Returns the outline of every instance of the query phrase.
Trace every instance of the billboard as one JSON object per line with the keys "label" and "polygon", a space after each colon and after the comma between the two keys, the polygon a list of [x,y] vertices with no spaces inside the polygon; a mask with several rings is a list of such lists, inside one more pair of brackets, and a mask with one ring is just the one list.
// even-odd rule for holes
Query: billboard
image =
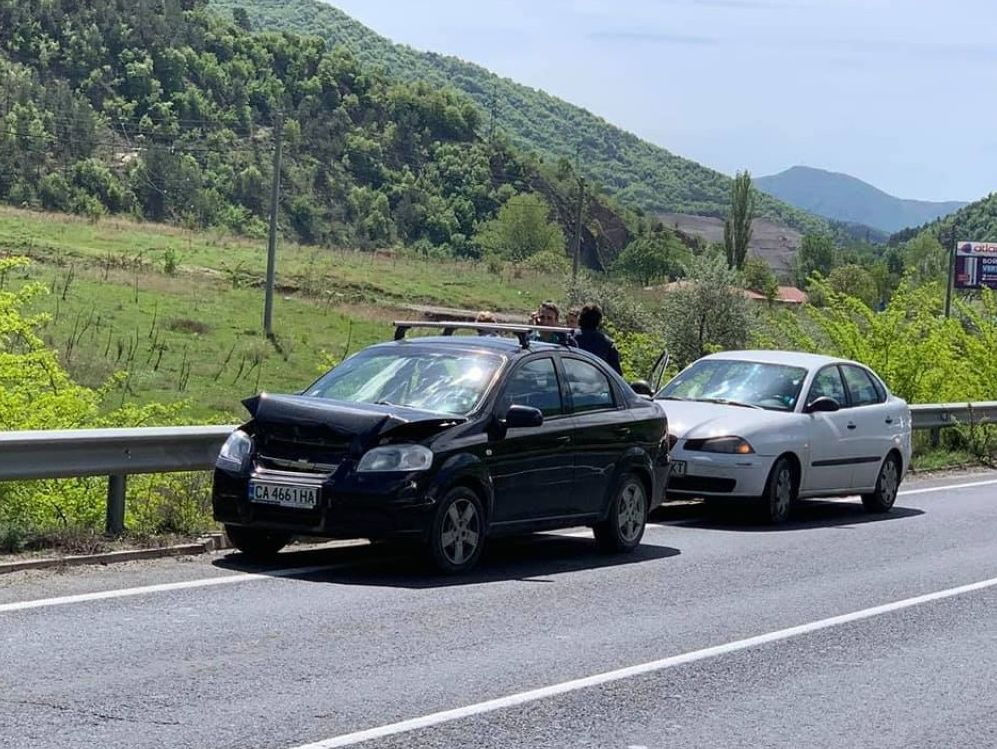
{"label": "billboard", "polygon": [[953,281],[955,289],[979,289],[983,287],[997,289],[997,243],[973,242],[958,242],[956,246],[955,268]]}

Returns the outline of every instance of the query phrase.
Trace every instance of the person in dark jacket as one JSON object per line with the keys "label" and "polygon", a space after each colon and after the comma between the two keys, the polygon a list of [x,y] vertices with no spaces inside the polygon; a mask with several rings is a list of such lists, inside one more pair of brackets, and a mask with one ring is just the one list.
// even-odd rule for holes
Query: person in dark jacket
{"label": "person in dark jacket", "polygon": [[612,339],[600,330],[603,317],[602,310],[598,304],[587,304],[582,309],[579,315],[579,322],[580,332],[575,335],[575,342],[577,347],[602,359],[613,369],[618,373],[622,374],[619,353]]}

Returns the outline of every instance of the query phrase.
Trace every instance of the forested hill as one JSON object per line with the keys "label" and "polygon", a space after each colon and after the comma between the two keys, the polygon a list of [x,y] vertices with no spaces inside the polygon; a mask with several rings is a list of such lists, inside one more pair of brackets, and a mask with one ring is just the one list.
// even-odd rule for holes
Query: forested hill
{"label": "forested hill", "polygon": [[976,241],[997,242],[997,193],[993,193],[986,197],[968,205],[952,214],[922,226],[909,228],[895,234],[890,239],[890,244],[901,244],[926,231],[933,235],[947,246],[957,241]]}
{"label": "forested hill", "polygon": [[[516,193],[542,192],[565,227],[574,227],[574,182],[567,173],[548,174],[509,147],[484,141],[480,111],[464,94],[431,83],[390,81],[343,49],[329,50],[322,39],[283,32],[254,34],[207,9],[205,0],[0,0],[0,201],[97,216],[110,211],[265,236],[276,121],[282,112],[284,152],[281,226],[285,232],[306,242],[374,246],[400,241],[461,254],[475,254],[474,231]],[[589,261],[597,264],[597,250],[618,251],[629,235],[619,215],[599,202],[587,214],[599,217],[600,237],[586,232]]]}
{"label": "forested hill", "polygon": [[796,166],[778,174],[757,179],[755,183],[759,189],[800,208],[835,220],[865,225],[886,233],[894,232],[943,217],[964,207],[966,203],[957,201],[939,202],[903,199],[898,198],[852,176],[804,166]]}
{"label": "forested hill", "polygon": [[[286,29],[322,36],[331,46],[344,45],[364,63],[382,68],[397,80],[426,81],[435,87],[452,85],[472,97],[483,111],[487,126],[494,107],[496,125],[519,146],[543,155],[549,162],[579,157],[583,172],[624,203],[652,212],[687,213],[722,217],[729,203],[730,178],[647,142],[582,109],[543,92],[504,79],[479,66],[451,57],[417,51],[407,46],[392,43],[339,10],[319,0],[210,0],[211,6],[228,16],[237,9],[245,9],[250,23],[257,29]],[[760,213],[801,230],[828,230],[828,223],[766,195],[759,195]]]}

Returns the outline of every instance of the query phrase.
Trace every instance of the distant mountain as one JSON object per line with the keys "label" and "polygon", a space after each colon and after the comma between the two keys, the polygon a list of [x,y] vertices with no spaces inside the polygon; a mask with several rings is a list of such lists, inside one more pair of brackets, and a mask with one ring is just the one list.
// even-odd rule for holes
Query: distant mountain
{"label": "distant mountain", "polygon": [[804,166],[795,166],[781,173],[756,179],[755,184],[758,189],[799,208],[827,218],[848,223],[863,224],[888,233],[912,226],[920,225],[951,213],[965,206],[965,202],[938,202],[907,200],[895,197],[855,177]]}
{"label": "distant mountain", "polygon": [[923,225],[909,227],[890,236],[890,244],[897,244],[905,242],[926,231],[931,233],[947,246],[957,241],[970,241],[997,242],[997,191],[980,200],[970,203],[956,212]]}
{"label": "distant mountain", "polygon": [[[623,130],[588,111],[546,93],[499,76],[482,67],[457,58],[421,51],[390,41],[322,0],[210,0],[209,6],[230,19],[235,12],[248,17],[249,24],[258,31],[293,31],[323,38],[330,47],[344,46],[366,66],[382,69],[388,78],[403,81],[424,81],[438,88],[456,88],[474,100],[483,114],[483,133],[503,133],[518,147],[539,155],[549,164],[579,162],[585,175],[625,205],[654,213],[675,213],[722,217],[729,206],[730,177],[679,156]],[[827,221],[763,194],[757,203],[761,216],[802,231],[839,231]]]}

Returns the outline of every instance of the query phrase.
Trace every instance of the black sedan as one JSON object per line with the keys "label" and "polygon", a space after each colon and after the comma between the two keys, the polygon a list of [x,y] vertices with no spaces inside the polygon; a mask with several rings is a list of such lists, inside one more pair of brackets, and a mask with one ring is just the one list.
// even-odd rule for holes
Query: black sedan
{"label": "black sedan", "polygon": [[590,526],[600,547],[610,552],[629,552],[640,544],[649,510],[663,500],[668,467],[667,422],[661,406],[638,394],[600,360],[570,346],[536,341],[537,330],[473,324],[479,336],[451,335],[462,323],[432,325],[446,329],[443,336],[405,338],[405,331],[421,323],[397,323],[396,339],[353,355],[299,395],[259,395],[244,402],[253,418],[230,436],[218,458],[213,491],[214,518],[223,523],[234,546],[252,558],[272,557],[296,535],[330,538],[410,539],[424,543],[435,566],[446,573],[468,570],[479,560],[486,538],[575,526]]}

